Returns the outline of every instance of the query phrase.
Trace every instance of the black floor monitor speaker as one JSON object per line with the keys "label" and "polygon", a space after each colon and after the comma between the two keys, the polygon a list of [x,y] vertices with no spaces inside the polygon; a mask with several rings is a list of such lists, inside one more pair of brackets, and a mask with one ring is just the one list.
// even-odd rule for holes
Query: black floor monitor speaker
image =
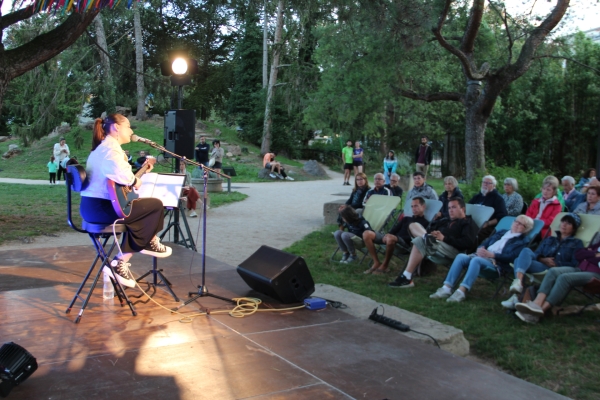
{"label": "black floor monitor speaker", "polygon": [[254,290],[269,296],[285,304],[301,302],[315,291],[314,282],[307,266],[303,258],[286,252],[263,245],[253,254],[237,267],[237,271],[246,283]]}
{"label": "black floor monitor speaker", "polygon": [[[164,147],[168,150],[174,153],[192,160],[194,159],[195,135],[195,110],[170,110],[165,112],[164,127]],[[165,156],[167,158],[171,157],[167,152]]]}

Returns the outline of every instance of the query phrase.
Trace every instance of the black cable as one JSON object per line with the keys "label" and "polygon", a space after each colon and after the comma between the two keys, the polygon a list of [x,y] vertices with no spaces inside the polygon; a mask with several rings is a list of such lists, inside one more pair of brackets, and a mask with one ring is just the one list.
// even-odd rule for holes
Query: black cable
{"label": "black cable", "polygon": [[432,339],[437,346],[437,347],[441,349],[440,345],[439,344],[436,339],[431,336],[431,335],[424,333],[416,331],[412,329],[409,330],[412,332],[426,336],[427,336]]}
{"label": "black cable", "polygon": [[[340,309],[344,309],[349,308],[344,303],[323,298],[332,308]],[[315,298],[312,296],[310,296],[310,298]]]}

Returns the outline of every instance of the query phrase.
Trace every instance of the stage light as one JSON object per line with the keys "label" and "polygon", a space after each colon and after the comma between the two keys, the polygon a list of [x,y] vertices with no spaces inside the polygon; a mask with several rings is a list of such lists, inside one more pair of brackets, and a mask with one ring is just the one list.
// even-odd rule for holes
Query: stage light
{"label": "stage light", "polygon": [[36,359],[26,350],[22,347],[12,342],[3,345],[0,349],[0,379],[3,381],[0,384],[0,396],[5,397],[9,394],[13,387],[17,386],[28,378],[32,373],[36,371],[38,367]]}
{"label": "stage light", "polygon": [[179,57],[172,61],[172,70],[174,74],[178,75],[182,75],[186,73],[188,69],[188,66],[186,60],[180,57]]}

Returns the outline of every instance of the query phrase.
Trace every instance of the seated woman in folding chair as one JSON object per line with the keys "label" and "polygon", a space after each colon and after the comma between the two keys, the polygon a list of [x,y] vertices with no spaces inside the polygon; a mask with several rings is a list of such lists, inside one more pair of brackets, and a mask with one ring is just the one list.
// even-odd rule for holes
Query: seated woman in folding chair
{"label": "seated woman in folding chair", "polygon": [[510,287],[510,292],[514,294],[507,300],[500,302],[502,306],[508,309],[515,309],[515,306],[518,301],[518,295],[523,291],[523,278],[526,273],[537,273],[549,270],[550,268],[561,266],[576,267],[578,262],[575,256],[576,251],[584,247],[581,240],[574,237],[581,223],[581,218],[576,214],[570,213],[562,216],[559,230],[556,236],[551,236],[544,239],[537,248],[535,252],[529,248],[524,248],[514,262],[514,270],[515,278]]}
{"label": "seated woman in folding chair", "polygon": [[[510,230],[502,230],[495,233],[483,242],[474,254],[459,254],[452,264],[442,287],[429,297],[435,299],[444,299],[448,302],[461,302],[466,299],[466,292],[471,290],[472,286],[479,275],[491,278],[499,278],[501,268],[509,268],[509,266],[527,244],[526,234],[532,229],[534,224],[532,219],[524,215],[520,215],[513,222]],[[452,289],[465,267],[468,269],[458,289],[452,294]]]}
{"label": "seated woman in folding chair", "polygon": [[364,231],[373,230],[368,222],[350,206],[347,206],[341,210],[340,215],[348,232],[341,230],[335,230],[334,235],[335,239],[338,244],[339,248],[344,252],[340,263],[351,263],[357,259],[356,251],[352,239],[355,235],[362,239]]}
{"label": "seated woman in folding chair", "polygon": [[[141,180],[134,175],[121,145],[130,142],[133,134],[128,119],[119,114],[113,114],[103,119],[95,119],[92,143],[92,151],[87,159],[86,168],[87,177],[89,184],[81,193],[80,213],[83,219],[89,223],[112,224],[118,221],[119,217],[113,206],[109,185],[110,180],[120,185],[131,186],[137,189],[141,186]],[[123,236],[119,254],[111,261],[110,266],[119,282],[123,285],[130,287],[136,286],[129,270],[130,265],[129,260],[135,252],[140,252],[157,257],[168,257],[171,253],[171,248],[160,243],[157,233],[163,229],[164,214],[162,201],[154,198],[135,199],[129,215],[121,220],[127,228]],[[105,266],[105,273],[109,275],[109,271]],[[147,170],[152,169],[151,164]]]}
{"label": "seated woman in folding chair", "polygon": [[534,300],[516,304],[516,316],[523,321],[529,323],[536,323],[554,306],[559,306],[564,300],[573,288],[591,283],[595,279],[600,279],[600,242],[589,247],[580,249],[575,252],[575,256],[579,263],[577,267],[557,267],[551,268],[545,276]]}

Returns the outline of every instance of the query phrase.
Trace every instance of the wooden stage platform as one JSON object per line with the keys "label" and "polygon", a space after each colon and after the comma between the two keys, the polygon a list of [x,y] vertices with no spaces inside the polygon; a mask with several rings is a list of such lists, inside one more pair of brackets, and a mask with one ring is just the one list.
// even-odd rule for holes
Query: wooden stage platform
{"label": "wooden stage platform", "polygon": [[[422,399],[558,399],[562,396],[488,367],[411,339],[391,329],[331,308],[320,311],[299,310],[294,312],[262,313],[239,319],[224,315],[199,316],[188,323],[179,323],[179,316],[170,313],[151,303],[135,305],[139,314],[133,318],[128,307],[120,307],[117,302],[103,301],[101,284],[97,289],[79,324],[73,323],[79,308],[66,315],[65,310],[92,259],[93,251],[90,246],[0,252],[0,343],[14,341],[30,351],[38,359],[39,369],[21,385],[13,389],[8,399],[82,399],[97,398],[124,399],[138,398],[153,399]],[[183,298],[200,282],[201,255],[174,245],[174,255],[159,262],[177,294]],[[229,298],[247,296],[263,297],[268,307],[284,307],[276,302],[250,291],[232,266],[207,258],[207,286],[211,292]],[[219,309],[230,307],[226,302],[210,298],[203,298],[180,311],[191,314],[201,308]],[[138,276],[150,268],[151,258],[136,254],[132,260],[134,273]],[[166,292],[159,290],[154,298],[168,308],[177,305]]]}

